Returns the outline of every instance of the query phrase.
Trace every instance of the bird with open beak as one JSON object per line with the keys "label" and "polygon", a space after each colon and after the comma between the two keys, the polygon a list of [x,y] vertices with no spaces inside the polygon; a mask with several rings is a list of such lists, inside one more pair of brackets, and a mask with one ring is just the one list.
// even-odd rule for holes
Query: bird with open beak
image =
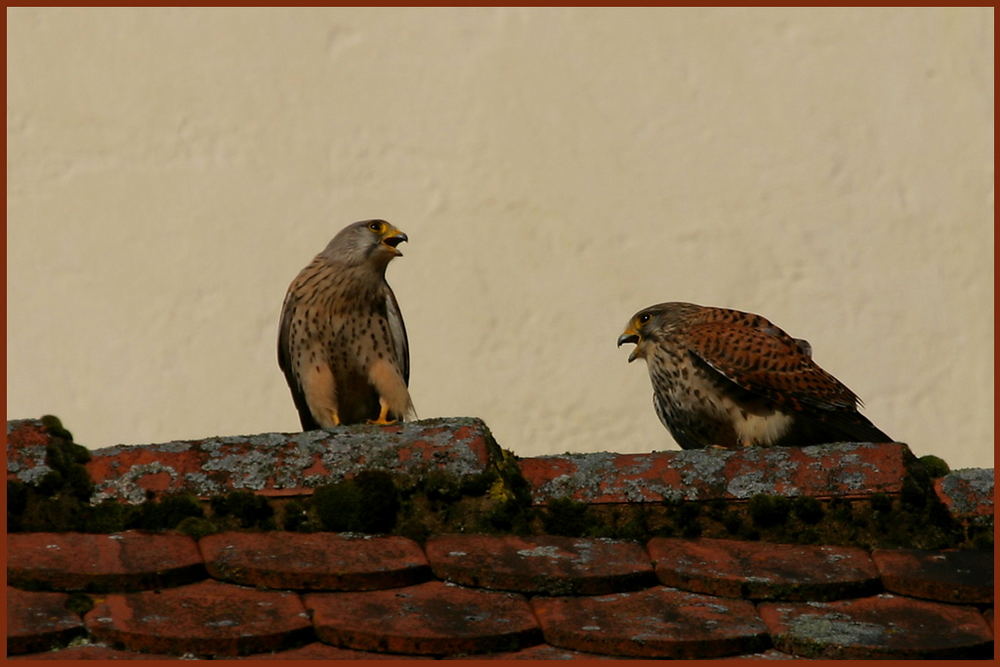
{"label": "bird with open beak", "polygon": [[677,302],[657,304],[635,313],[617,340],[618,346],[628,343],[636,344],[627,360],[645,359],[652,384],[654,407],[658,417],[683,449],[711,447],[738,448],[752,446],[801,446],[840,441],[891,442],[891,438],[858,412],[859,397],[811,359],[811,346],[804,340],[793,338],[762,316],[741,311]]}

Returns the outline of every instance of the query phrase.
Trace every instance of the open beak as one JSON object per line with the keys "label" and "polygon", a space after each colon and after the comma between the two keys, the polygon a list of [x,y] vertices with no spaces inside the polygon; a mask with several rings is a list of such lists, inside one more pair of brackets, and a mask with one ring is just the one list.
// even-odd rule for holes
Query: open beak
{"label": "open beak", "polygon": [[634,343],[636,346],[628,357],[628,362],[631,363],[637,357],[638,345],[641,341],[641,338],[639,334],[634,328],[630,326],[621,334],[617,340],[617,346],[619,347],[626,343]]}
{"label": "open beak", "polygon": [[395,256],[402,256],[402,254],[397,247],[400,243],[408,241],[407,235],[393,226],[388,224],[386,231],[383,234],[381,241],[382,244],[388,247]]}

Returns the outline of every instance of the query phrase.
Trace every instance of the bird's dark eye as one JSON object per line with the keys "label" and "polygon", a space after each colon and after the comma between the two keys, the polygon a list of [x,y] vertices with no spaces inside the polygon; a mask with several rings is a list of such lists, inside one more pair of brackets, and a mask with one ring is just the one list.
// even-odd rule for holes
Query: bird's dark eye
{"label": "bird's dark eye", "polygon": [[382,226],[380,222],[371,222],[368,226],[372,231],[377,232],[381,232],[382,228]]}
{"label": "bird's dark eye", "polygon": [[638,321],[642,324],[647,323],[650,319],[651,315],[647,313],[643,313],[638,316]]}

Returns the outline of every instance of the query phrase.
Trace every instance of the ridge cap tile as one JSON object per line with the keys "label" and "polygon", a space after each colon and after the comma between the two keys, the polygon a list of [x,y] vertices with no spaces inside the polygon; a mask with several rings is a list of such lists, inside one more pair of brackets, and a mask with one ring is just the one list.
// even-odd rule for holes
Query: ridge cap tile
{"label": "ridge cap tile", "polygon": [[52,589],[68,591],[119,592],[176,586],[204,579],[206,574],[202,558],[195,541],[186,535],[146,533],[131,530],[118,533],[104,534],[70,532],[64,533],[8,533],[7,538],[7,571],[9,583],[27,589]]}
{"label": "ridge cap tile", "polygon": [[147,491],[161,492],[186,490],[203,498],[235,490],[247,490],[273,496],[311,494],[315,486],[349,477],[366,468],[380,468],[406,473],[427,469],[442,469],[458,475],[481,473],[489,465],[492,453],[496,447],[488,428],[481,419],[473,417],[449,417],[419,420],[388,426],[352,425],[317,431],[210,437],[161,443],[122,445],[90,450],[91,459],[85,465],[95,487],[93,500],[119,499],[134,503],[143,502]]}
{"label": "ridge cap tile", "polygon": [[579,594],[592,595],[636,589],[655,584],[656,579],[648,555],[640,542],[630,540],[542,535],[531,536],[503,535],[446,534],[430,537],[424,546],[435,577],[460,584],[488,589],[557,595]]}
{"label": "ridge cap tile", "polygon": [[759,613],[768,627],[775,646],[778,650],[810,658],[845,659],[954,659],[991,657],[993,650],[993,634],[985,618],[974,608],[913,599],[886,593],[870,597],[828,602],[767,602],[758,604]]}
{"label": "ridge cap tile", "polygon": [[733,598],[805,600],[824,600],[869,595],[881,589],[876,567],[866,551],[856,547],[821,545],[804,545],[745,541],[715,538],[698,538],[690,539],[657,537],[650,540],[647,546],[661,584],[687,590]]}
{"label": "ridge cap tile", "polygon": [[431,574],[424,552],[415,541],[399,536],[374,536],[327,532],[305,533],[272,531],[265,533],[225,532],[204,537],[198,542],[209,573],[216,579],[271,589],[318,590],[372,590],[408,586],[429,579]]}
{"label": "ridge cap tile", "polygon": [[718,499],[741,500],[763,493],[774,495],[854,498],[879,493],[899,493],[907,474],[906,463],[914,457],[905,443],[831,443],[803,447],[751,448],[740,450],[693,450],[623,453],[600,452],[574,455],[550,455],[517,460],[522,473],[531,486],[533,504],[543,505],[553,498],[568,497],[576,501],[592,504],[697,501]]}
{"label": "ridge cap tile", "polygon": [[276,650],[303,643],[314,636],[309,618],[297,594],[283,591],[262,591],[207,579],[206,581],[170,589],[105,595],[83,619],[92,636],[103,642],[141,652],[227,657]]}

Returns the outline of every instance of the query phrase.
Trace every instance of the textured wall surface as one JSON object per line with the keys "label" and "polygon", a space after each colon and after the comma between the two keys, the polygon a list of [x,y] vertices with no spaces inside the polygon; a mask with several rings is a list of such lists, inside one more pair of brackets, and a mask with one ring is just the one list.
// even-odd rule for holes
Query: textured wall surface
{"label": "textured wall surface", "polygon": [[919,455],[937,453],[954,467],[993,466],[993,9],[225,9],[10,9],[8,17],[8,416],[58,415],[88,447],[298,428],[298,421],[274,353],[283,292],[296,273],[345,223],[369,217],[388,218],[411,236],[389,271],[411,336],[413,397],[420,416],[480,415],[503,446],[523,455],[600,450],[638,452],[677,447],[655,417],[645,365],[628,363],[614,341],[632,312],[658,301],[684,300],[759,312],[813,345],[815,359],[865,399],[865,414]]}

